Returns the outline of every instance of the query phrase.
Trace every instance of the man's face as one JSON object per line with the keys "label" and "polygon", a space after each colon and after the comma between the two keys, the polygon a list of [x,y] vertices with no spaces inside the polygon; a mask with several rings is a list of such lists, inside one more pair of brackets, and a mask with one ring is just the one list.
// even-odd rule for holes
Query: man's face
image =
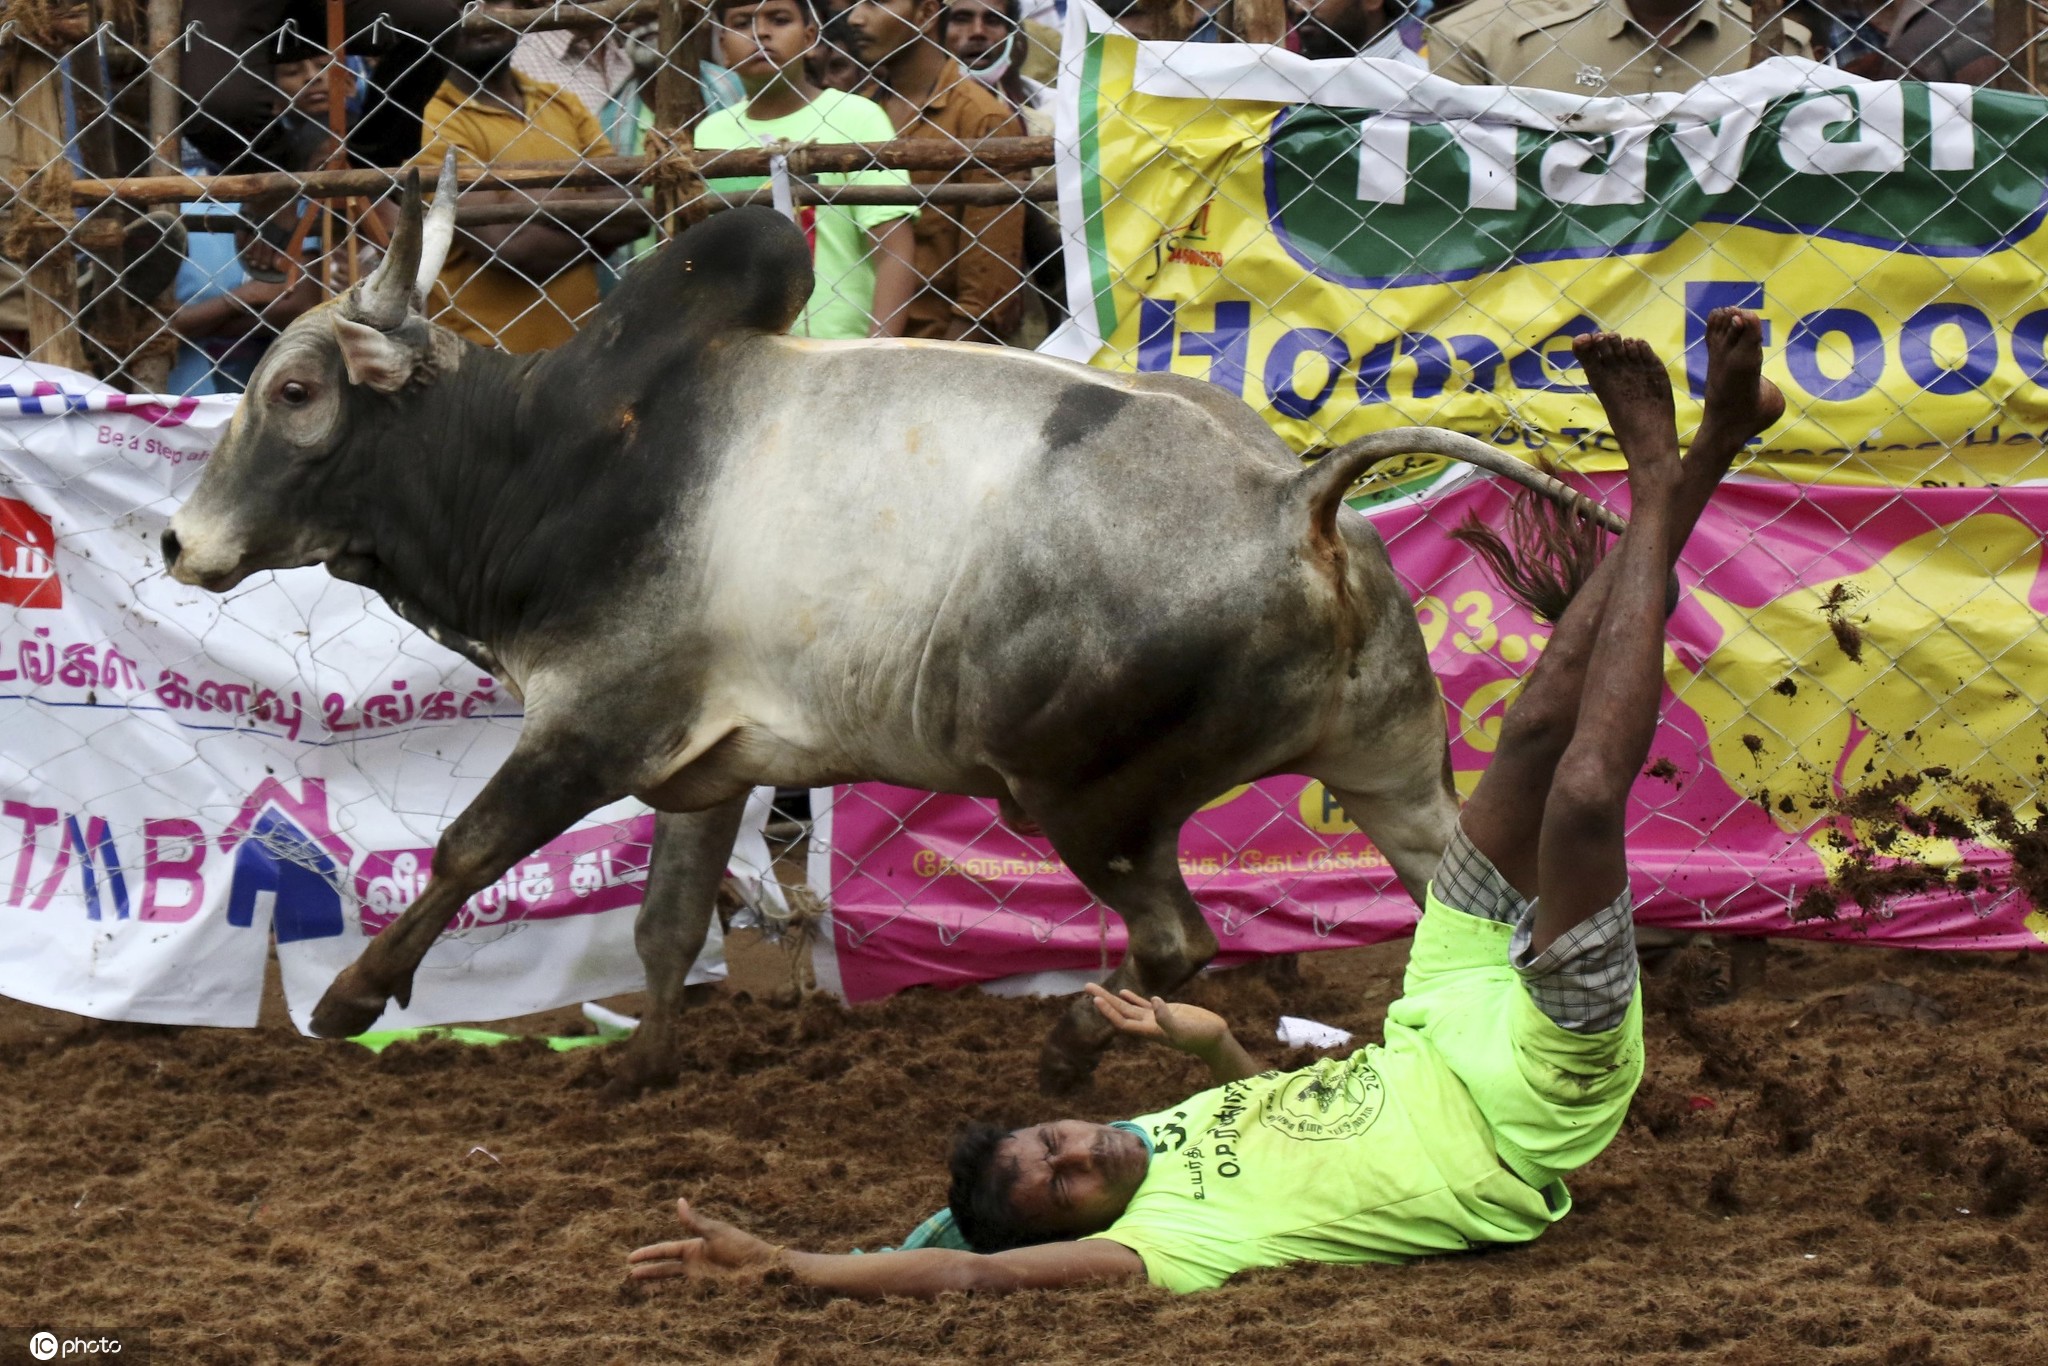
{"label": "man's face", "polygon": [[[329,108],[328,64],[323,57],[277,63],[274,69],[274,82],[284,97],[285,106],[317,121],[324,121]],[[342,71],[344,96],[354,94],[355,80],[354,72],[344,67]]]}
{"label": "man's face", "polygon": [[818,32],[807,11],[797,0],[752,0],[726,8],[718,23],[721,63],[741,76],[743,80],[763,81],[799,63],[815,44]]}
{"label": "man's face", "polygon": [[1298,21],[1298,41],[1303,55],[1313,58],[1352,57],[1376,38],[1385,27],[1384,0],[1287,0]]}
{"label": "man's face", "polygon": [[979,67],[996,58],[1015,30],[999,1],[991,4],[989,0],[952,0],[945,10],[942,30],[944,46],[967,67]]}
{"label": "man's face", "polygon": [[829,41],[818,45],[811,58],[813,79],[821,88],[851,93],[859,90],[869,79],[869,72],[855,60],[850,53]]}
{"label": "man's face", "polygon": [[904,50],[926,40],[927,31],[938,10],[940,0],[859,0],[848,12],[855,57],[870,68],[882,67]]}
{"label": "man's face", "polygon": [[[507,29],[493,27],[464,34],[449,51],[449,59],[477,80],[486,80],[510,60],[517,45],[518,35]],[[516,8],[515,0],[486,0],[481,8],[484,12]]]}
{"label": "man's face", "polygon": [[1079,1120],[1061,1120],[1014,1131],[997,1149],[996,1160],[1012,1173],[1009,1202],[1017,1220],[1039,1234],[1076,1237],[1108,1229],[1124,1211],[1143,1180],[1150,1156],[1146,1142],[1131,1131]]}

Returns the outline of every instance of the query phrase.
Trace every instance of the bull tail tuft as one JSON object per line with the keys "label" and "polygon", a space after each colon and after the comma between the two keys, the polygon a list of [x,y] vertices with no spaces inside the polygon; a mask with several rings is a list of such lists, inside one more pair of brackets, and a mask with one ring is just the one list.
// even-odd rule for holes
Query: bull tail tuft
{"label": "bull tail tuft", "polygon": [[1602,529],[1587,518],[1525,490],[1517,494],[1510,506],[1504,535],[1474,513],[1449,535],[1474,549],[1509,594],[1544,622],[1556,624],[1603,559],[1606,551]]}

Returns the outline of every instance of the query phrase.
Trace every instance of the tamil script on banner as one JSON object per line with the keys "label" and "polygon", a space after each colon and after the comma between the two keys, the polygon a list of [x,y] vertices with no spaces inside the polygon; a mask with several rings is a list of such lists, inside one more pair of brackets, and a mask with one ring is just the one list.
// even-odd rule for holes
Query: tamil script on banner
{"label": "tamil script on banner", "polygon": [[[255,1024],[272,934],[291,1013],[302,1029],[325,986],[422,891],[436,840],[512,748],[521,712],[494,680],[397,620],[378,599],[317,569],[260,575],[224,596],[177,584],[164,574],[157,543],[172,511],[189,494],[235,407],[232,397],[158,401],[123,396],[71,372],[12,363],[0,375],[0,995],[102,1018],[185,1024]],[[641,987],[631,928],[646,874],[653,820],[644,807],[621,802],[532,853],[468,903],[420,967],[410,1008],[387,1010],[386,1027],[500,1018]],[[750,868],[767,867],[761,800],[739,851]],[[724,976],[715,938],[690,980]]]}
{"label": "tamil script on banner", "polygon": [[[1313,61],[1271,46],[1138,43],[1085,4],[1070,12],[1068,74],[1060,89],[1061,195],[1073,326],[1055,344],[1063,354],[1118,369],[1188,373],[1242,397],[1304,454],[1392,425],[1435,422],[1579,470],[1619,468],[1603,415],[1569,349],[1573,334],[1605,328],[1643,337],[1681,365],[1680,432],[1697,424],[1704,373],[1704,318],[1718,305],[1756,308],[1767,319],[1766,373],[1788,393],[1790,418],[1767,434],[1747,467],[1800,480],[1981,486],[2041,476],[2048,410],[2048,301],[2044,301],[2043,181],[2048,179],[2048,99],[1964,86],[1868,80],[1783,57],[1681,94],[1595,99],[1555,92],[1462,86],[1389,61]],[[1390,472],[1410,484],[1436,467]]]}

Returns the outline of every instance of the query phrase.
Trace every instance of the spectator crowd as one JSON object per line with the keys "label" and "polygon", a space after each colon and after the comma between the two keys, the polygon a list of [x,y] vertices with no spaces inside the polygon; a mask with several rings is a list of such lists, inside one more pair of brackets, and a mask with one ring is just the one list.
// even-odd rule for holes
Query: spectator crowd
{"label": "spectator crowd", "polygon": [[[184,167],[195,174],[439,163],[448,151],[469,169],[641,153],[649,144],[661,56],[652,26],[526,31],[464,23],[460,0],[352,0],[342,7],[349,36],[339,68],[325,41],[328,6],[320,0],[187,0],[185,15],[203,35],[182,62]],[[697,85],[706,112],[691,131],[700,151],[915,138],[968,147],[986,138],[1049,134],[1062,0],[714,0]],[[1389,59],[1469,84],[1523,85],[1595,96],[1671,91],[1748,66],[1762,47],[1748,6],[1725,0],[1288,0],[1286,45],[1314,59]],[[1021,194],[942,203],[795,205],[783,173],[709,182],[720,197],[765,191],[788,207],[812,244],[817,283],[797,330],[819,338],[902,337],[1033,345],[1062,320],[1059,230],[1042,199]],[[185,394],[241,388],[270,339],[334,285],[345,249],[361,271],[386,233],[391,209],[358,201],[343,232],[323,205],[282,194],[235,203],[188,204],[189,232],[161,224],[177,277],[162,308],[179,346],[169,388]],[[643,203],[625,189],[471,190],[464,206],[523,205],[518,221],[463,226],[429,304],[437,319],[479,343],[523,353],[559,345],[655,241]],[[1986,0],[1796,0],[1774,24],[1773,49],[1866,75],[1988,84],[2004,75]],[[1138,37],[1232,42],[1230,9],[1219,0],[1101,0]],[[1034,176],[970,165],[953,171],[866,170],[817,176],[824,185],[921,187],[1027,184]],[[27,341],[21,270],[0,262],[0,350],[23,355]],[[0,163],[13,154],[0,132]]]}

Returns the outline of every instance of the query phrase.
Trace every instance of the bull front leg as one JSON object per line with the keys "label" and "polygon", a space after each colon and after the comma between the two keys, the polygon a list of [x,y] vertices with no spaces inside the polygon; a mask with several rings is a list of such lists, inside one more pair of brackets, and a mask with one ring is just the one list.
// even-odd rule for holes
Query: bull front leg
{"label": "bull front leg", "polygon": [[[1055,798],[1027,803],[1038,812],[1047,837],[1083,884],[1126,923],[1128,938],[1127,954],[1103,984],[1112,992],[1128,988],[1148,997],[1175,992],[1215,955],[1217,940],[1186,885],[1177,862],[1179,825],[1148,818],[1134,821],[1089,819],[1085,808],[1070,799]],[[1088,1082],[1115,1032],[1085,996],[1075,997],[1042,1046],[1039,1067],[1041,1091],[1053,1095],[1075,1092]]]}
{"label": "bull front leg", "polygon": [[624,794],[622,787],[595,776],[608,766],[594,761],[589,744],[572,734],[552,733],[529,712],[526,727],[510,756],[438,841],[426,891],[396,922],[372,939],[362,955],[333,981],[312,1014],[312,1033],[323,1038],[349,1038],[369,1030],[394,997],[402,1008],[409,1004],[415,971],[429,949],[468,898],[492,884],[515,862],[558,835],[580,818]]}
{"label": "bull front leg", "polygon": [[631,1099],[648,1088],[672,1084],[679,1075],[678,1049],[685,1003],[685,981],[706,940],[722,876],[726,871],[748,801],[744,794],[701,812],[658,815],[644,898],[635,925],[635,944],[646,972],[649,1000],[637,1030],[619,1053],[604,1093],[611,1099]]}

